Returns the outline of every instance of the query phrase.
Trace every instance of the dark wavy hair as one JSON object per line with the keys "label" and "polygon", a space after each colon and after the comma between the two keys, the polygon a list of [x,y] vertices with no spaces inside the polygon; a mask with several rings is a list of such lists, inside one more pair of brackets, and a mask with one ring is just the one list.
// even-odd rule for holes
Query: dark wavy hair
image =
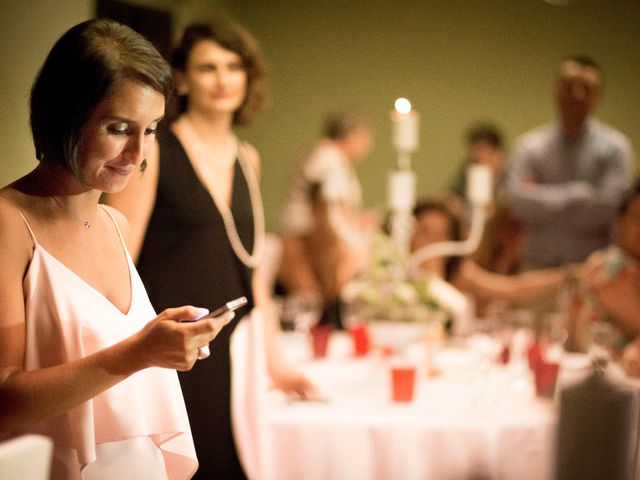
{"label": "dark wavy hair", "polygon": [[[413,216],[417,220],[421,215],[432,212],[441,214],[447,219],[449,228],[447,241],[460,241],[462,236],[461,224],[459,218],[451,212],[444,202],[434,198],[423,198],[418,200],[413,209]],[[445,266],[445,280],[452,281],[458,272],[462,261],[461,256],[451,256],[446,259]]]}
{"label": "dark wavy hair", "polygon": [[[234,112],[233,121],[234,125],[247,125],[267,106],[268,94],[266,79],[267,73],[267,65],[262,52],[255,38],[243,27],[226,17],[217,17],[205,22],[192,23],[185,28],[172,54],[171,64],[177,71],[185,72],[189,56],[194,47],[198,42],[208,40],[216,43],[225,49],[233,52],[241,57],[247,76],[247,93],[242,105]],[[183,113],[187,107],[187,96],[180,96],[178,100],[177,113]]]}
{"label": "dark wavy hair", "polygon": [[107,19],[93,19],[79,24],[68,30],[55,44],[49,53],[34,82],[31,92],[30,104],[31,112],[30,119],[36,157],[39,161],[60,163],[73,173],[78,173],[79,149],[82,139],[82,127],[98,105],[120,81],[127,79],[136,81],[149,86],[160,93],[167,99],[171,94],[173,87],[172,73],[169,65],[151,43],[129,27]]}

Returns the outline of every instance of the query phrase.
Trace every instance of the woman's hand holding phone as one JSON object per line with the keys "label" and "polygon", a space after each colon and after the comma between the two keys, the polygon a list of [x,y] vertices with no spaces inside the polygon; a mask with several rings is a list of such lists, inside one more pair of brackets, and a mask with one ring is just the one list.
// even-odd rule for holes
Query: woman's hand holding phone
{"label": "woman's hand holding phone", "polygon": [[[190,321],[197,321],[209,318],[213,318],[217,319],[220,318],[225,322],[220,327],[220,329],[232,320],[235,316],[234,311],[247,304],[247,300],[246,297],[242,296],[226,303],[222,306],[202,316]],[[206,344],[198,347],[198,353],[197,358],[200,360],[208,358],[210,354],[209,344]],[[232,315],[224,315],[230,313]]]}

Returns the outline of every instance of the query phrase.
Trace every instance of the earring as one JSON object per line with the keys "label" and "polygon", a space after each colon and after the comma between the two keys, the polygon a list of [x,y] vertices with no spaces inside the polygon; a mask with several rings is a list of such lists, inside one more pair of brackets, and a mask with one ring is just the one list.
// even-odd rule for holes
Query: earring
{"label": "earring", "polygon": [[139,168],[141,172],[144,172],[146,170],[147,166],[147,161],[148,160],[144,159],[143,160],[141,163]]}

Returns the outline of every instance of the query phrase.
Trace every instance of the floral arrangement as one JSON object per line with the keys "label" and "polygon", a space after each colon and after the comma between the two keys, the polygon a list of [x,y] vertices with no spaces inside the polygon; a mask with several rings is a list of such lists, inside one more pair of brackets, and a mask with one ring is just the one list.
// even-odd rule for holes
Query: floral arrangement
{"label": "floral arrangement", "polygon": [[358,316],[370,320],[406,321],[415,322],[446,322],[447,313],[431,293],[429,277],[423,274],[418,277],[411,276],[405,267],[408,259],[398,248],[388,235],[380,234],[373,238],[372,255],[369,267],[347,285],[343,293],[343,299],[349,306],[349,311]]}

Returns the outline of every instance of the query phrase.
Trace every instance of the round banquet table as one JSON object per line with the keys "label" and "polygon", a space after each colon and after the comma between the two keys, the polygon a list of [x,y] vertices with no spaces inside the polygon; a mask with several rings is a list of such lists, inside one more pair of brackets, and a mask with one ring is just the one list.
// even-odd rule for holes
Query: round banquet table
{"label": "round banquet table", "polygon": [[[532,377],[523,357],[503,366],[489,359],[495,355],[487,339],[474,337],[458,343],[441,345],[433,352],[433,364],[440,372],[435,376],[426,376],[426,346],[421,342],[405,342],[402,359],[383,356],[378,350],[360,358],[353,357],[351,340],[346,332],[333,332],[327,357],[314,359],[307,336],[299,333],[284,333],[280,339],[280,348],[318,387],[321,396],[313,401],[294,401],[272,390],[267,398],[265,443],[269,450],[269,477],[281,480],[367,480],[378,479],[463,480],[498,479],[543,480],[551,477],[556,407],[551,399],[536,398]],[[418,366],[413,402],[401,403],[391,401],[390,367],[400,361]]]}

